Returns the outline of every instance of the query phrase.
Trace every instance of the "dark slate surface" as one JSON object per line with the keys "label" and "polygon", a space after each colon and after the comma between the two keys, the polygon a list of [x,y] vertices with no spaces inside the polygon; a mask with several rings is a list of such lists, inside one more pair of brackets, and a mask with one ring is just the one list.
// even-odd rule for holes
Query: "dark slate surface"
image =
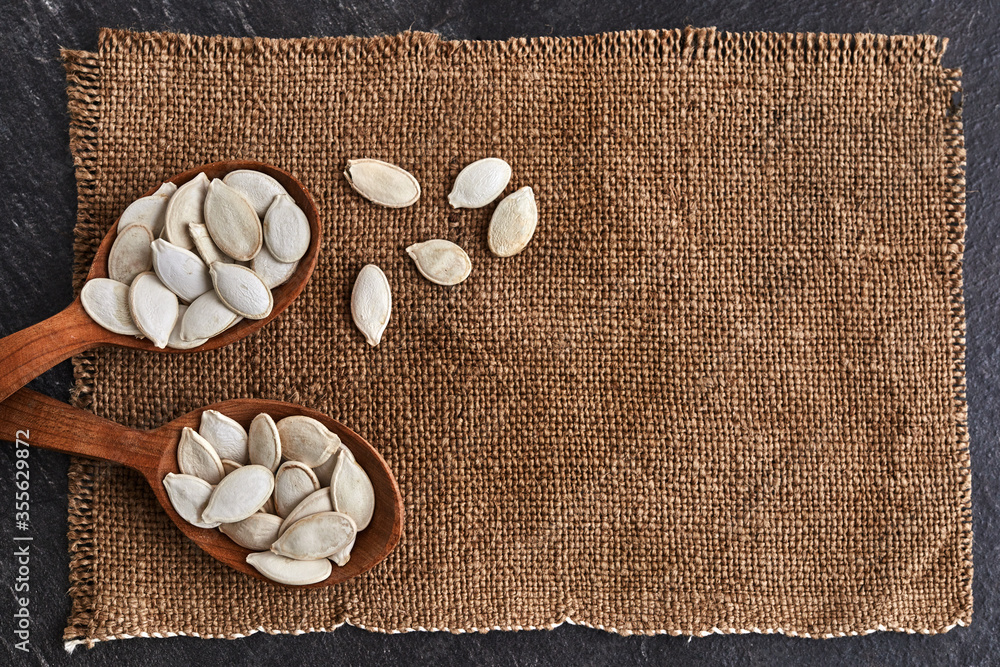
{"label": "dark slate surface", "polygon": [[[1000,461],[996,452],[999,389],[996,296],[1000,287],[997,196],[1000,81],[1000,11],[991,0],[887,2],[828,0],[706,0],[674,3],[553,0],[518,3],[502,0],[490,8],[469,0],[296,1],[250,0],[184,4],[177,0],[4,0],[0,5],[0,251],[0,335],[6,335],[56,313],[71,301],[72,228],[75,217],[75,186],[68,144],[66,101],[59,47],[94,50],[99,27],[267,37],[374,35],[409,29],[435,31],[448,38],[501,39],[514,36],[571,35],[638,28],[713,26],[726,30],[928,33],[951,38],[945,64],[964,69],[964,113],[968,154],[968,228],[965,271],[968,324],[968,387],[973,475],[976,609],[972,626],[930,637],[888,633],[826,641],[755,635],[700,638],[622,637],[582,627],[564,626],[553,631],[496,632],[472,635],[421,633],[387,636],[344,627],[335,632],[294,637],[257,635],[236,641],[183,638],[118,640],[66,655],[60,638],[68,612],[66,530],[66,460],[62,455],[31,449],[32,532],[35,538],[30,580],[30,653],[22,653],[14,647],[14,459],[11,445],[0,446],[0,580],[3,591],[0,612],[2,663],[103,665],[324,663],[333,665],[486,664],[509,665],[577,664],[787,665],[798,664],[906,665],[1000,665],[998,575]],[[66,363],[37,380],[32,387],[66,401],[72,375]]]}

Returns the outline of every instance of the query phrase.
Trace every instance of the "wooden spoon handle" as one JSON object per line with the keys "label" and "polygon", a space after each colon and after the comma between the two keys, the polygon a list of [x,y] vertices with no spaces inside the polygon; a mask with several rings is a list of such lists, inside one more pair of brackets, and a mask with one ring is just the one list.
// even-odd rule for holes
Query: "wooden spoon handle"
{"label": "wooden spoon handle", "polygon": [[133,430],[29,389],[22,388],[0,403],[0,440],[10,441],[21,440],[35,446],[74,455],[113,461],[144,472],[156,468],[162,453],[162,443],[153,433]]}
{"label": "wooden spoon handle", "polygon": [[113,336],[94,322],[85,312],[78,298],[65,309],[42,322],[0,339],[0,401],[5,399],[32,380],[62,361],[76,354],[111,340]]}

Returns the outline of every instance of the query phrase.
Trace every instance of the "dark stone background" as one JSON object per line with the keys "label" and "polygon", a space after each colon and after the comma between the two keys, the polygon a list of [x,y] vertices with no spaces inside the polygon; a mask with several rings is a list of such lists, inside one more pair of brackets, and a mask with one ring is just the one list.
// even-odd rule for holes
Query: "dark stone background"
{"label": "dark stone background", "polygon": [[[863,665],[1000,665],[998,569],[1000,462],[995,447],[1000,419],[998,414],[996,304],[1000,258],[997,195],[1000,82],[1000,9],[994,0],[879,2],[868,0],[703,0],[696,2],[577,0],[501,1],[491,6],[468,0],[337,0],[183,2],[176,0],[0,0],[0,335],[6,335],[53,315],[71,302],[72,233],[76,192],[68,139],[65,82],[58,48],[95,50],[99,27],[267,37],[377,35],[410,29],[437,32],[447,38],[492,39],[547,35],[566,36],[618,30],[714,26],[729,31],[928,33],[950,38],[945,65],[963,68],[965,129],[968,154],[968,226],[965,277],[968,324],[968,371],[975,538],[975,611],[972,626],[933,636],[882,633],[854,638],[815,640],[778,636],[624,637],[582,627],[563,626],[555,630],[456,635],[443,633],[375,634],[345,626],[335,632],[293,636],[256,635],[235,641],[182,638],[113,641],[66,656],[60,637],[68,614],[66,526],[66,457],[39,449],[31,449],[32,530],[35,537],[30,586],[33,621],[29,655],[14,649],[13,446],[0,446],[0,641],[3,664],[153,665],[164,664],[378,664],[384,667],[413,664],[584,665],[612,664],[749,665],[836,664]],[[67,362],[33,383],[40,391],[67,401],[72,375]]]}

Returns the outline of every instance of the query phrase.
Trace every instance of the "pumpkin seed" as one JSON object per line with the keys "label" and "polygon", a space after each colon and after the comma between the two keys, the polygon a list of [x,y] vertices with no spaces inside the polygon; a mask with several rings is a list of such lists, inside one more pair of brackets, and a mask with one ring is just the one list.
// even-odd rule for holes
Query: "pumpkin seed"
{"label": "pumpkin seed", "polygon": [[311,232],[308,220],[304,212],[297,205],[292,197],[286,194],[275,196],[263,219],[263,228],[265,244],[276,259],[282,262],[295,262],[302,258],[308,250],[311,238]]}
{"label": "pumpkin seed", "polygon": [[162,183],[156,191],[150,196],[162,196],[168,198],[174,194],[177,190],[178,186],[172,182],[167,181]]}
{"label": "pumpkin seed", "polygon": [[166,346],[173,349],[186,350],[193,349],[202,345],[208,341],[208,339],[198,339],[190,341],[186,341],[182,340],[180,334],[183,322],[188,306],[181,304],[178,309],[178,317],[172,330]]}
{"label": "pumpkin seed", "polygon": [[277,429],[280,435],[281,453],[287,459],[293,461],[299,461],[311,468],[319,466],[329,458],[341,445],[341,439],[320,422],[315,419],[301,415],[293,415],[282,419],[277,422]]}
{"label": "pumpkin seed", "polygon": [[166,210],[169,202],[170,195],[161,193],[162,188],[152,195],[140,198],[130,204],[121,215],[118,221],[117,233],[120,235],[129,228],[135,226],[143,226],[149,231],[152,237],[158,237],[163,230]]}
{"label": "pumpkin seed", "polygon": [[273,581],[288,585],[307,585],[320,582],[329,577],[333,566],[327,558],[310,561],[297,560],[278,555],[269,551],[250,553],[246,558],[246,562],[255,568],[264,576]]}
{"label": "pumpkin seed", "polygon": [[275,515],[262,512],[258,512],[238,522],[219,525],[220,530],[231,539],[242,547],[257,551],[269,550],[271,546],[278,537],[278,530],[282,522],[281,518]]}
{"label": "pumpkin seed", "polygon": [[426,278],[436,284],[449,286],[461,283],[470,275],[472,267],[468,254],[459,246],[449,241],[441,239],[434,239],[425,242],[414,244],[406,248],[406,252],[414,261],[419,272]]}
{"label": "pumpkin seed", "polygon": [[195,431],[188,427],[183,427],[177,450],[177,459],[179,468],[182,473],[202,478],[210,484],[217,484],[226,475],[220,459],[212,445]]}
{"label": "pumpkin seed", "polygon": [[214,290],[210,290],[199,297],[191,303],[186,312],[182,322],[180,335],[182,340],[189,341],[208,339],[222,332],[243,319],[240,315],[236,314],[223,303]]}
{"label": "pumpkin seed", "polygon": [[204,220],[212,239],[222,252],[239,261],[251,260],[259,251],[263,242],[263,234],[260,221],[253,207],[240,193],[220,180],[216,179],[210,183],[204,202]]}
{"label": "pumpkin seed", "polygon": [[356,533],[355,538],[345,547],[338,552],[328,557],[333,562],[339,566],[343,566],[349,563],[351,551],[352,551],[356,541]]}
{"label": "pumpkin seed", "polygon": [[273,296],[270,290],[260,277],[249,268],[236,264],[214,263],[209,270],[212,282],[218,295],[224,304],[234,312],[249,319],[262,319],[268,316],[273,308]]}
{"label": "pumpkin seed", "polygon": [[85,311],[96,323],[105,329],[117,334],[142,337],[142,333],[136,326],[129,310],[129,286],[107,278],[96,278],[86,282],[80,294],[81,303]]}
{"label": "pumpkin seed", "polygon": [[340,448],[323,463],[311,469],[322,487],[329,487],[333,472],[339,459],[343,454],[347,447],[342,444]]}
{"label": "pumpkin seed", "polygon": [[213,288],[207,267],[200,257],[192,251],[182,248],[162,239],[157,239],[151,244],[153,269],[164,285],[182,299],[191,302]]}
{"label": "pumpkin seed", "polygon": [[215,410],[206,410],[202,413],[198,433],[212,445],[220,457],[230,459],[244,465],[249,461],[248,434],[241,424],[221,413]]}
{"label": "pumpkin seed", "polygon": [[275,472],[279,467],[282,455],[280,438],[278,429],[273,419],[267,413],[261,413],[256,416],[251,423],[248,439],[249,458],[252,463],[266,467]]}
{"label": "pumpkin seed", "polygon": [[497,158],[485,158],[472,163],[465,167],[458,175],[449,198],[449,202],[453,208],[480,208],[490,203],[500,196],[510,181],[512,173],[510,165],[504,160]]}
{"label": "pumpkin seed", "polygon": [[364,530],[369,524],[373,515],[375,503],[374,489],[369,478],[360,465],[346,457],[340,457],[337,467],[333,474],[330,489],[331,500],[334,510],[348,515],[354,520],[358,530]]}
{"label": "pumpkin seed", "polygon": [[280,195],[287,195],[287,191],[277,180],[266,174],[253,170],[235,170],[224,177],[223,182],[241,194],[253,207],[259,218],[263,219],[275,196]]}
{"label": "pumpkin seed", "polygon": [[316,513],[333,511],[332,501],[330,496],[329,489],[324,487],[314,492],[308,496],[293,509],[284,520],[279,529],[279,534],[281,534],[291,525],[301,519]]}
{"label": "pumpkin seed", "polygon": [[240,521],[256,513],[265,503],[274,490],[274,477],[270,470],[262,466],[254,465],[247,465],[223,477],[215,489],[202,515],[202,520],[206,522],[233,523]]}
{"label": "pumpkin seed", "polygon": [[299,520],[287,528],[270,547],[272,552],[292,559],[309,561],[319,558],[326,558],[341,551],[355,538],[357,531],[354,521],[347,515],[337,512],[322,512]]}
{"label": "pumpkin seed", "polygon": [[273,500],[273,493],[258,512],[261,512],[269,514],[276,515],[276,512]]}
{"label": "pumpkin seed", "polygon": [[365,198],[375,203],[392,208],[400,208],[410,206],[418,200],[421,192],[419,184],[414,176],[405,170],[395,165],[374,159],[362,159],[360,160],[349,160],[347,169],[344,173],[350,185]]}
{"label": "pumpkin seed", "polygon": [[357,327],[364,334],[369,345],[376,346],[380,343],[383,333],[387,326],[391,313],[391,292],[387,278],[380,268],[372,264],[367,264],[359,273],[352,292],[352,316]]}
{"label": "pumpkin seed", "polygon": [[195,224],[193,223],[188,226],[188,232],[192,239],[196,249],[206,266],[210,266],[216,262],[231,263],[235,261],[221,252],[215,244],[210,235],[206,226],[202,224]]}
{"label": "pumpkin seed", "polygon": [[320,484],[316,476],[309,467],[299,461],[288,461],[280,466],[275,476],[274,501],[278,516],[284,517],[309,495],[320,488]]}
{"label": "pumpkin seed", "polygon": [[108,275],[112,279],[125,284],[130,285],[136,276],[152,269],[152,256],[151,245],[153,241],[152,233],[143,225],[134,225],[117,235],[108,256]]}
{"label": "pumpkin seed", "polygon": [[204,205],[209,183],[207,176],[202,171],[194,178],[178,188],[176,192],[171,196],[165,212],[165,222],[162,232],[162,238],[182,248],[190,250],[195,247],[188,231],[188,225],[192,223],[204,224]]}
{"label": "pumpkin seed", "polygon": [[227,475],[237,469],[242,467],[241,464],[233,460],[224,458],[225,459],[220,459],[224,472]]}
{"label": "pumpkin seed", "polygon": [[272,289],[288,281],[298,267],[299,261],[288,263],[277,261],[265,245],[251,262],[250,268],[257,274],[268,288]]}
{"label": "pumpkin seed", "polygon": [[519,253],[526,247],[533,235],[537,225],[538,213],[533,191],[529,186],[516,191],[502,200],[494,212],[488,231],[488,243],[492,252],[499,257],[508,257]]}
{"label": "pumpkin seed", "polygon": [[129,310],[133,320],[140,331],[153,342],[156,347],[161,348],[165,347],[178,316],[179,306],[176,295],[162,284],[153,272],[144,272],[135,278],[129,290]]}
{"label": "pumpkin seed", "polygon": [[215,522],[207,522],[203,520],[203,512],[213,492],[213,487],[202,478],[189,475],[168,473],[163,481],[164,488],[175,511],[187,522],[197,527],[209,529],[220,525]]}

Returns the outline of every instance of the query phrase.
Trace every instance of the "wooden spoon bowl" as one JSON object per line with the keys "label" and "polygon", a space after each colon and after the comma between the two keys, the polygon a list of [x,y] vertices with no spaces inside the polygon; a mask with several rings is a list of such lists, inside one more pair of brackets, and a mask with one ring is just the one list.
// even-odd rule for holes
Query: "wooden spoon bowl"
{"label": "wooden spoon bowl", "polygon": [[[341,423],[316,411],[297,405],[261,399],[237,399],[216,404],[190,412],[155,430],[145,431],[130,429],[28,389],[21,389],[0,404],[0,439],[14,441],[20,432],[28,434],[19,436],[31,445],[84,457],[114,461],[138,471],[146,478],[160,504],[183,533],[211,556],[237,570],[277,586],[297,589],[322,587],[341,583],[370,569],[384,559],[397,544],[402,531],[403,511],[402,497],[394,476],[383,458],[366,440]],[[324,581],[306,586],[286,586],[267,579],[245,561],[250,551],[238,545],[217,529],[202,529],[189,524],[175,512],[163,485],[165,474],[180,472],[175,458],[182,427],[198,428],[202,412],[212,408],[247,427],[257,414],[266,412],[276,421],[291,415],[305,415],[319,420],[340,437],[370,478],[375,491],[375,511],[369,526],[358,534],[349,562],[342,567],[334,564],[332,574]]]}
{"label": "wooden spoon bowl", "polygon": [[[184,353],[210,350],[227,345],[258,330],[283,312],[303,289],[316,264],[322,240],[322,231],[316,206],[310,194],[298,180],[283,170],[259,162],[232,160],[201,166],[167,179],[179,187],[203,172],[210,179],[223,177],[234,170],[251,169],[270,175],[280,183],[305,213],[311,229],[311,244],[296,270],[287,282],[272,290],[274,304],[271,313],[265,318],[258,320],[244,319],[230,329],[212,338],[199,347],[188,350],[155,347],[151,341],[111,332],[101,327],[87,315],[78,297],[63,311],[39,323],[0,340],[0,400],[4,399],[36,377],[60,362],[79,353],[105,344],[163,353]],[[117,235],[117,219],[99,245],[87,279],[107,278],[107,259]],[[151,195],[160,185],[156,184],[142,196]]]}

